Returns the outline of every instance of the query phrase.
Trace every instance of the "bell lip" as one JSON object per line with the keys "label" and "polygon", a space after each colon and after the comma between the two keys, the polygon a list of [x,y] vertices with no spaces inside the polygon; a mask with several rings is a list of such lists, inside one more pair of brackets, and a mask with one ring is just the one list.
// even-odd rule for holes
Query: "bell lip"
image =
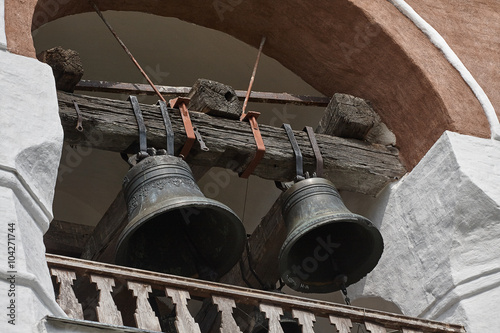
{"label": "bell lip", "polygon": [[[360,281],[362,279],[376,267],[383,253],[384,247],[383,237],[377,227],[368,219],[360,215],[352,213],[342,213],[337,215],[335,220],[328,216],[321,217],[315,222],[313,226],[305,226],[297,228],[293,232],[288,234],[282,246],[278,257],[279,269],[280,275],[282,279],[290,288],[299,292],[308,293],[328,293],[338,291],[342,288],[334,284],[327,284],[320,286],[310,285],[302,281],[297,288],[287,283],[286,275],[284,274],[289,270],[284,266],[284,262],[281,260],[283,256],[288,255],[291,249],[298,239],[298,235],[303,235],[304,230],[307,234],[308,233],[318,228],[328,224],[344,221],[348,218],[353,222],[360,224],[365,223],[369,228],[373,228],[372,233],[375,237],[379,238],[380,242],[375,242],[369,257],[370,260],[366,260],[365,264],[360,266],[357,271],[367,271],[364,275],[354,280],[348,280],[345,284],[346,287]],[[308,286],[307,289],[301,287],[302,283]]]}
{"label": "bell lip", "polygon": [[189,204],[193,207],[198,207],[202,208],[207,207],[217,208],[226,215],[229,221],[233,216],[235,220],[241,223],[235,223],[235,227],[239,236],[235,238],[231,241],[235,244],[233,254],[226,259],[225,264],[218,269],[220,272],[219,278],[225,274],[239,261],[244,250],[246,239],[246,231],[241,220],[234,211],[227,206],[220,202],[209,198],[204,197],[203,200],[195,199],[195,200],[183,197],[179,197],[171,200],[164,206],[159,210],[153,211],[139,217],[139,215],[129,221],[119,236],[117,244],[115,248],[115,256],[114,260],[115,264],[125,266],[125,249],[123,246],[129,240],[132,235],[134,230],[136,230],[149,220],[159,215],[174,209],[179,208],[178,203]]}

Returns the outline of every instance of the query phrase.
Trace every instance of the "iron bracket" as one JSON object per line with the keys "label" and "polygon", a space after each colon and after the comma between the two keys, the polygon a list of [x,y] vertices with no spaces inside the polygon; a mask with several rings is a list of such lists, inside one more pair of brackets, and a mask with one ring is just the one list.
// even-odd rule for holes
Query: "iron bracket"
{"label": "iron bracket", "polygon": [[193,128],[196,139],[199,143],[200,145],[200,149],[203,151],[209,151],[209,149],[204,142],[200,132],[199,131],[195,126],[194,128]]}
{"label": "iron bracket", "polygon": [[240,118],[240,122],[241,121],[247,120],[250,124],[255,141],[257,149],[255,155],[253,159],[247,166],[244,171],[239,174],[239,177],[246,179],[251,175],[260,162],[263,157],[265,153],[265,147],[258,124],[257,119],[261,113],[253,111],[249,111],[242,114]]}
{"label": "iron bracket", "polygon": [[83,132],[82,120],[82,116],[78,105],[76,101],[73,101],[74,105],[77,115],[77,124],[75,128],[77,130],[80,132]]}
{"label": "iron bracket", "polygon": [[315,176],[318,177],[322,177],[323,175],[323,159],[313,130],[311,126],[305,126],[303,130],[307,133],[315,157],[316,167]]}
{"label": "iron bracket", "polygon": [[[309,174],[307,172],[304,176],[303,165],[303,157],[299,147],[292,129],[290,125],[286,123],[283,123],[282,128],[284,128],[292,147],[295,158],[296,175],[294,179],[294,183],[295,183],[309,177]],[[282,191],[286,191],[291,187],[290,183],[285,182],[275,181],[275,186]]]}
{"label": "iron bracket", "polygon": [[185,97],[178,97],[170,100],[169,103],[171,108],[175,108],[178,107],[180,111],[181,116],[185,130],[187,138],[185,143],[180,153],[180,157],[185,160],[189,153],[196,139],[196,137],[191,121],[187,107],[187,104],[189,104],[190,99]]}
{"label": "iron bracket", "polygon": [[166,148],[167,154],[173,156],[174,154],[174,134],[172,126],[169,115],[167,106],[165,101],[159,100],[157,104],[159,105],[160,109],[163,119],[166,132]]}
{"label": "iron bracket", "polygon": [[284,128],[292,147],[295,158],[296,175],[295,180],[296,182],[305,179],[304,175],[303,166],[303,159],[302,154],[299,147],[292,129],[290,125],[285,123],[281,126]]}
{"label": "iron bracket", "polygon": [[141,109],[136,96],[131,95],[128,99],[132,106],[137,123],[139,132],[139,151],[136,157],[137,162],[149,156],[147,149],[147,145],[146,128],[143,117]]}

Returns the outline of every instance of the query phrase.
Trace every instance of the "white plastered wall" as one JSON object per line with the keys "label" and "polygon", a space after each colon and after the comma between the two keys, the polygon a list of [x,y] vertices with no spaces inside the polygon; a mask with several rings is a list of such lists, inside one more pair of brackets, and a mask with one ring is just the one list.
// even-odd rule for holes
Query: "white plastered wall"
{"label": "white plastered wall", "polygon": [[[410,174],[388,188],[374,201],[364,206],[358,201],[358,211],[370,218],[380,229],[384,238],[385,247],[383,255],[377,267],[361,282],[348,288],[355,298],[380,297],[397,305],[406,315],[465,325],[467,332],[480,332],[491,331],[500,326],[500,317],[498,313],[498,299],[500,292],[500,142],[446,131]],[[356,200],[355,195],[347,200]]]}
{"label": "white plastered wall", "polygon": [[5,19],[4,0],[0,0],[0,50],[6,50],[7,46],[5,30]]}
{"label": "white plastered wall", "polygon": [[[0,332],[37,332],[36,325],[45,316],[51,314],[64,317],[63,312],[56,303],[50,275],[46,264],[43,237],[52,219],[52,203],[63,138],[63,131],[60,123],[55,85],[51,67],[34,59],[12,54],[5,50],[0,50],[0,220],[0,310],[1,308]],[[0,35],[4,35],[4,26],[2,21]],[[3,0],[1,6],[3,14]]]}

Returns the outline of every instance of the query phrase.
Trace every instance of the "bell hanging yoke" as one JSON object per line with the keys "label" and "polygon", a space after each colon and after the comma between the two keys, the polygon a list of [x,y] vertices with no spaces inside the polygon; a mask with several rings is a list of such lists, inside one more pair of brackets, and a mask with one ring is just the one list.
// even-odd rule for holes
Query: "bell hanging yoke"
{"label": "bell hanging yoke", "polygon": [[115,260],[116,264],[142,269],[190,277],[196,277],[215,281],[232,268],[239,260],[243,251],[246,239],[245,229],[236,214],[227,206],[217,201],[205,197],[197,185],[188,164],[182,158],[173,156],[173,134],[166,104],[160,100],[159,104],[167,131],[167,151],[146,148],[146,129],[142,121],[142,115],[136,98],[131,96],[130,100],[138,121],[140,150],[125,178],[123,184],[124,193],[127,205],[129,222],[119,237]]}
{"label": "bell hanging yoke", "polygon": [[301,153],[292,130],[288,124],[283,125],[290,140],[296,159],[296,172],[295,183],[289,188],[281,187],[285,191],[283,198],[282,212],[288,233],[279,253],[279,268],[282,280],[290,287],[295,290],[308,293],[327,293],[343,289],[347,286],[360,280],[376,266],[383,250],[383,239],[377,228],[365,217],[350,212],[344,205],[340,196],[333,183],[326,179],[321,177],[323,168],[321,154],[317,145],[312,128],[305,128],[310,140],[316,160],[316,170],[311,177],[303,171]]}

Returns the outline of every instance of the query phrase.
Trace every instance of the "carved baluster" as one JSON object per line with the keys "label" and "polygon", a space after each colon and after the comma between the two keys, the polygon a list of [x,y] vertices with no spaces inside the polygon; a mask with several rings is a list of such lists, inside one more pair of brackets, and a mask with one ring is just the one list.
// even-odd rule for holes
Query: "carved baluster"
{"label": "carved baluster", "polygon": [[414,330],[403,328],[402,331],[404,333],[423,333],[423,332],[419,330],[420,331]]}
{"label": "carved baluster", "polygon": [[51,269],[51,274],[56,277],[57,282],[60,284],[59,294],[56,300],[59,305],[68,316],[75,319],[84,319],[83,311],[82,307],[77,298],[72,287],[74,279],[76,281],[76,276],[75,272],[54,268]]}
{"label": "carved baluster", "polygon": [[97,291],[100,291],[99,296],[99,300],[98,305],[96,308],[97,317],[99,322],[115,325],[123,325],[122,317],[120,312],[117,308],[115,304],[111,294],[115,283],[113,278],[104,277],[96,275],[90,275],[90,281],[96,284]]}
{"label": "carved baluster", "polygon": [[128,289],[132,291],[137,300],[136,299],[137,306],[134,315],[137,327],[142,329],[146,329],[154,331],[161,331],[161,327],[159,321],[151,307],[151,306],[148,300],[149,295],[152,291],[151,286],[143,283],[127,282]]}
{"label": "carved baluster", "polygon": [[387,333],[385,327],[381,326],[378,325],[373,323],[367,322],[365,322],[365,326],[367,330],[368,330],[372,333]]}
{"label": "carved baluster", "polygon": [[217,305],[218,309],[221,313],[221,322],[220,333],[242,333],[236,322],[233,316],[233,308],[236,308],[235,300],[227,298],[218,296],[212,296],[213,303]]}
{"label": "carved baluster", "polygon": [[292,312],[293,317],[297,318],[299,323],[302,327],[302,332],[305,333],[314,333],[313,327],[316,320],[314,314],[309,312],[302,311],[293,309]]}
{"label": "carved baluster", "polygon": [[336,328],[338,332],[339,333],[350,333],[351,331],[352,325],[353,327],[351,320],[348,318],[337,317],[332,315],[329,316],[330,321]]}
{"label": "carved baluster", "polygon": [[284,333],[280,323],[280,316],[283,315],[283,310],[279,307],[264,304],[260,304],[259,307],[261,311],[265,313],[266,318],[269,319],[269,332],[272,333]]}
{"label": "carved baluster", "polygon": [[170,297],[175,305],[176,311],[176,320],[175,324],[178,332],[187,333],[201,333],[198,323],[195,322],[189,311],[187,307],[187,301],[190,297],[188,292],[183,290],[172,289],[166,288],[166,295]]}

